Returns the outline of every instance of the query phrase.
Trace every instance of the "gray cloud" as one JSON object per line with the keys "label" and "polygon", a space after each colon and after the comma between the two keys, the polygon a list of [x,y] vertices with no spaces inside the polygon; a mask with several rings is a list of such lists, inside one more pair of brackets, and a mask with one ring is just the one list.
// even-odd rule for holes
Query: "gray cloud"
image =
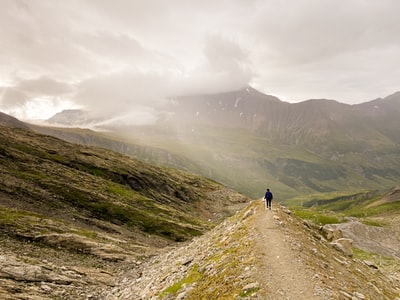
{"label": "gray cloud", "polygon": [[0,0],[0,109],[26,104],[44,97],[49,101],[67,100],[79,106],[107,111],[111,103],[113,111],[125,111],[130,108],[144,111],[146,115],[156,116],[156,112],[150,108],[169,95],[184,93],[217,92],[240,88],[248,84],[288,101],[298,101],[310,98],[331,98],[352,103],[383,97],[400,89],[398,81],[400,69],[400,39],[397,34],[400,30],[397,14],[400,9],[400,2],[396,0],[349,0],[345,2],[312,0],[238,0],[204,1],[74,0],[67,1],[57,0],[27,1]]}
{"label": "gray cloud", "polygon": [[92,110],[95,108],[103,112],[125,112],[131,108],[136,106],[147,105],[153,105],[159,102],[164,98],[167,88],[167,84],[161,76],[154,74],[144,74],[126,70],[119,72],[100,76],[85,80],[80,83],[76,94],[74,98],[75,101],[84,105],[87,109]]}
{"label": "gray cloud", "polygon": [[33,94],[40,95],[38,96],[45,95],[55,95],[53,96],[70,93],[74,89],[70,84],[59,81],[46,77],[41,77],[36,79],[20,80],[18,81],[15,88],[22,91]]}
{"label": "gray cloud", "polygon": [[26,95],[22,92],[17,89],[10,87],[3,88],[5,87],[1,88],[0,89],[0,103],[3,108],[8,109],[23,105],[27,102],[28,99]]}
{"label": "gray cloud", "polygon": [[225,38],[219,35],[208,35],[204,40],[203,56],[197,68],[193,69],[187,77],[184,75],[176,78],[170,84],[170,94],[214,93],[221,92],[230,91],[247,86],[254,75],[252,70],[251,63],[248,56],[248,52],[244,49],[236,42]]}
{"label": "gray cloud", "polygon": [[248,59],[247,55],[243,49],[237,44],[232,41],[224,39],[216,35],[207,37],[204,52],[206,56],[208,61],[211,65],[213,69],[218,72],[222,71],[225,72],[240,72],[244,69],[246,69],[246,64],[248,63]]}
{"label": "gray cloud", "polygon": [[35,98],[48,97],[55,97],[70,93],[73,91],[73,87],[69,84],[51,79],[46,77],[39,77],[41,78],[31,79],[26,80],[24,79],[17,79],[13,86],[4,87],[0,89],[0,103],[3,107],[8,108],[16,108],[24,105],[28,102]]}
{"label": "gray cloud", "polygon": [[69,7],[62,1],[41,1],[35,2],[22,0],[18,1],[1,0],[0,21],[0,64],[5,67],[0,72],[0,77],[10,77],[13,81],[15,77],[28,78],[35,78],[43,76],[62,78],[73,80],[97,71],[98,67],[96,62],[88,56],[86,49],[78,43],[76,36],[78,32],[75,28],[74,20],[79,21],[79,7]]}

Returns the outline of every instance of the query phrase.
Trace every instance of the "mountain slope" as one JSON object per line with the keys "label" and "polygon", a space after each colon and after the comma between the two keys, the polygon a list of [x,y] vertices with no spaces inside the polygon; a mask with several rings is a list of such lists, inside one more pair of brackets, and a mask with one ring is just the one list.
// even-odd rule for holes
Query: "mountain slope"
{"label": "mountain slope", "polygon": [[22,128],[28,130],[29,130],[29,125],[11,116],[4,113],[0,112],[0,125],[15,128]]}
{"label": "mountain slope", "polygon": [[[109,127],[110,132],[104,133],[100,139],[98,134],[83,137],[81,142],[109,148],[155,163],[167,165],[197,173],[228,185],[253,198],[261,196],[267,186],[274,188],[282,201],[300,194],[307,194],[338,191],[355,191],[365,189],[382,191],[398,184],[400,180],[400,163],[398,156],[400,145],[400,120],[397,113],[400,109],[400,94],[396,93],[388,97],[357,105],[346,105],[333,100],[317,99],[292,104],[281,101],[275,97],[263,94],[249,87],[244,89],[227,93],[198,95],[179,97],[170,100],[163,108],[166,118],[151,126]],[[68,136],[59,129],[54,134]],[[35,128],[40,131],[49,129]]]}
{"label": "mountain slope", "polygon": [[0,299],[86,299],[93,291],[103,289],[105,285],[111,285],[113,276],[128,265],[137,265],[143,259],[156,253],[161,248],[206,232],[225,217],[246,204],[247,198],[213,181],[181,171],[153,166],[108,150],[81,146],[19,128],[0,126],[0,250]]}
{"label": "mountain slope", "polygon": [[205,124],[215,126],[220,126],[230,128],[244,128],[252,130],[257,129],[268,119],[274,117],[275,113],[283,108],[288,106],[289,104],[281,101],[277,98],[273,96],[265,95],[250,87],[236,91],[217,94],[210,94],[186,96],[178,97],[173,99],[167,104],[165,108],[170,113],[170,120],[174,123],[190,123]]}

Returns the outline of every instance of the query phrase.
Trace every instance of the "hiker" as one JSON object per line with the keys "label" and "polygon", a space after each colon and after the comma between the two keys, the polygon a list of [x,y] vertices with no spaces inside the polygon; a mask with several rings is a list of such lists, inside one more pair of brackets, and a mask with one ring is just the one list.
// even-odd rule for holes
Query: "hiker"
{"label": "hiker", "polygon": [[266,208],[272,209],[271,208],[271,204],[273,197],[272,193],[270,192],[269,188],[267,188],[264,198],[266,202]]}

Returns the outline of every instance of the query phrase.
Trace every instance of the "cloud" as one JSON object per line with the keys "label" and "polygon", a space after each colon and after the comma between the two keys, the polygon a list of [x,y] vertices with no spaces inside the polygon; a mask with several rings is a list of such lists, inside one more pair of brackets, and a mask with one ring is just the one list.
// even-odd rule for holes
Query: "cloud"
{"label": "cloud", "polygon": [[133,109],[134,107],[146,105],[151,106],[160,102],[165,96],[167,89],[167,84],[162,76],[155,74],[146,74],[128,70],[102,75],[85,80],[79,83],[76,95],[75,94],[74,101],[83,105],[90,110],[96,110],[101,112],[116,113],[126,112]]}
{"label": "cloud", "polygon": [[18,78],[11,84],[4,86],[0,86],[0,109],[3,111],[23,120],[44,119],[51,117],[55,113],[64,108],[73,105],[68,99],[74,91],[74,85],[66,82],[59,81],[46,77],[41,77],[33,79],[24,79]]}
{"label": "cloud", "polygon": [[[240,0],[202,1],[118,0],[114,1],[98,0],[43,0],[39,1],[17,0],[1,0],[0,21],[0,70],[1,108],[20,105],[46,98],[46,102],[68,100],[75,105],[104,111],[123,113],[134,108],[139,110],[156,105],[170,95],[223,92],[251,84],[263,92],[273,94],[287,101],[298,101],[310,98],[333,98],[351,103],[387,95],[399,89],[399,54],[400,49],[398,13],[400,2],[396,0],[349,0],[345,2],[312,0]],[[150,114],[155,115],[154,110],[146,110]],[[1,87],[2,82],[7,82],[7,87]]]}
{"label": "cloud", "polygon": [[206,38],[204,53],[212,69],[213,69],[217,72],[236,72],[240,73],[247,70],[247,65],[249,61],[246,52],[236,43],[230,40],[225,39],[219,36],[211,35]]}
{"label": "cloud", "polygon": [[362,0],[353,0],[342,3],[331,1],[300,0],[289,3],[276,0],[258,1],[256,5],[258,13],[253,16],[253,20],[247,30],[255,40],[260,42],[252,54],[255,61],[262,62],[263,68],[257,68],[258,75],[251,83],[263,91],[272,93],[290,102],[316,98],[330,98],[349,103],[357,103],[386,95],[400,88],[393,78],[398,76],[399,58],[394,53],[400,50],[400,41],[396,34],[400,29],[397,12],[400,8],[400,2],[391,0],[378,1]]}
{"label": "cloud", "polygon": [[28,101],[27,96],[22,92],[15,88],[11,87],[1,87],[0,90],[0,102],[2,109],[7,109],[23,105]]}
{"label": "cloud", "polygon": [[222,92],[247,86],[252,76],[246,51],[233,41],[215,35],[204,38],[204,56],[198,67],[189,71],[175,72],[166,67],[159,72],[146,72],[136,68],[123,70],[83,80],[78,86],[78,90],[74,100],[89,107],[110,112],[110,104],[113,111],[125,111],[140,105],[156,106],[164,101],[168,97],[182,94],[210,92]]}
{"label": "cloud", "polygon": [[172,92],[176,94],[187,94],[216,93],[230,91],[244,87],[248,85],[254,75],[248,55],[248,52],[236,42],[218,35],[209,35],[204,38],[203,58],[198,67],[191,70],[187,73],[175,78],[171,85]]}
{"label": "cloud", "polygon": [[23,80],[25,79],[19,80],[15,87],[16,89],[35,95],[54,95],[52,96],[60,95],[68,93],[72,91],[72,87],[70,84],[52,79],[44,76],[39,78]]}
{"label": "cloud", "polygon": [[85,76],[90,72],[97,70],[96,63],[87,56],[87,51],[76,41],[75,20],[79,25],[79,8],[73,5],[69,6],[64,2],[56,0],[57,4],[47,1],[40,2],[3,0],[0,12],[0,34],[2,38],[0,42],[0,62],[5,68],[0,72],[0,76],[6,74],[10,76],[25,78],[33,78],[43,76],[56,77],[60,79],[72,79]]}
{"label": "cloud", "polygon": [[255,35],[268,43],[263,43],[264,51],[269,51],[273,58],[278,59],[277,63],[284,61],[289,64],[301,64],[323,60],[347,52],[359,51],[361,49],[369,48],[384,47],[395,42],[396,34],[400,28],[397,18],[396,8],[400,8],[400,2],[391,0],[378,1],[362,0],[355,0],[349,1],[345,4],[339,4],[333,1],[324,1],[304,0],[292,1],[290,6],[285,2],[274,0],[259,2],[259,12],[256,16],[251,28]]}
{"label": "cloud", "polygon": [[71,85],[60,81],[55,80],[45,77],[40,77],[35,79],[17,79],[13,85],[2,87],[0,89],[0,104],[5,108],[11,108],[21,106],[37,98],[50,97],[55,97],[70,93],[71,93],[73,89]]}

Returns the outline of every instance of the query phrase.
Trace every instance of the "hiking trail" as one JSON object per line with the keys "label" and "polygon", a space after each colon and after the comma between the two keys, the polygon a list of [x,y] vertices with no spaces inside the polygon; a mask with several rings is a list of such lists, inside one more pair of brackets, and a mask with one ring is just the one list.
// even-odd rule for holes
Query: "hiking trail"
{"label": "hiking trail", "polygon": [[310,279],[313,275],[306,267],[299,256],[297,251],[294,250],[295,242],[282,225],[283,224],[275,209],[265,210],[263,206],[258,206],[259,211],[256,213],[255,224],[255,229],[257,233],[256,246],[260,256],[260,278],[261,284],[268,293],[265,295],[266,299],[285,299],[289,300],[310,299],[321,299],[314,295],[314,287]]}

